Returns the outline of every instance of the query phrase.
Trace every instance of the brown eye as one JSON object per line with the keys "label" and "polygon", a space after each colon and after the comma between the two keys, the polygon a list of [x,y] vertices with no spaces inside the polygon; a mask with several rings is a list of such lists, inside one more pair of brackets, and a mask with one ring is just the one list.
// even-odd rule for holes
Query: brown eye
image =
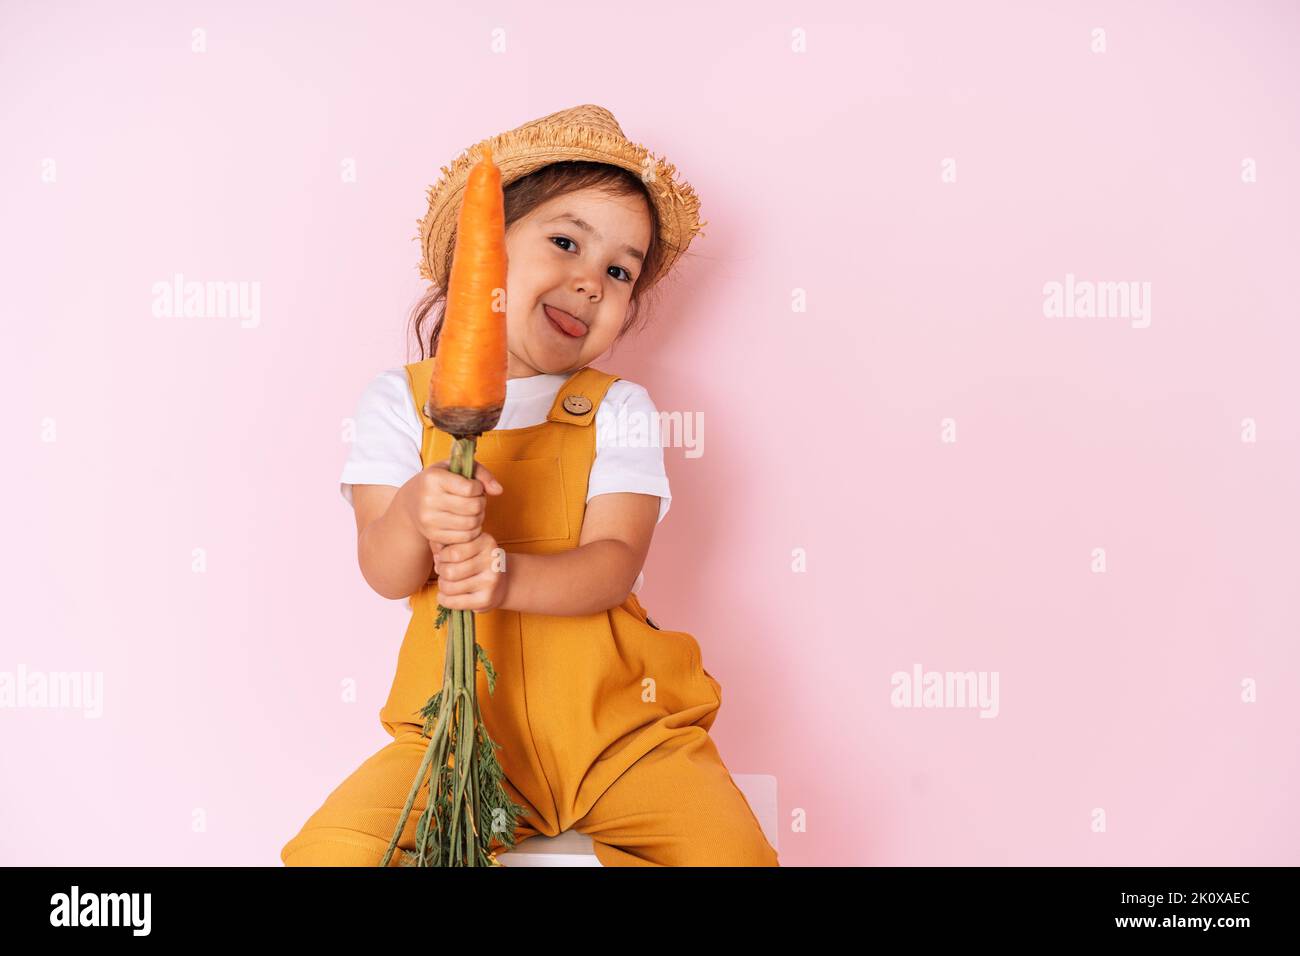
{"label": "brown eye", "polygon": [[[558,243],[568,243],[572,244],[573,240],[568,237],[562,235],[549,237],[552,242],[565,251],[571,251],[567,246],[558,246]],[[629,271],[625,268],[620,266],[611,266],[611,270],[619,270],[626,278],[621,277],[616,275],[615,277],[626,283],[632,283],[633,277]]]}

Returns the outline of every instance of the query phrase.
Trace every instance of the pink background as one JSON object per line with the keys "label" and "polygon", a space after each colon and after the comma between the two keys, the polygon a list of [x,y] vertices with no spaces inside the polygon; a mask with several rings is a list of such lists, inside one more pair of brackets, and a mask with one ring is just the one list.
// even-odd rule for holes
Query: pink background
{"label": "pink background", "polygon": [[[630,137],[669,159],[700,192],[708,225],[647,330],[597,365],[645,385],[661,409],[704,414],[704,456],[665,450],[675,501],[652,546],[642,598],[656,621],[695,634],[725,695],[713,734],[731,771],[778,778],[782,864],[1298,864],[1300,430],[1296,359],[1300,98],[1294,60],[1299,15],[1292,3],[672,4],[616,12],[606,4],[6,4],[0,10],[0,257],[5,295],[6,615],[0,670],[101,672],[104,715],[34,707],[0,709],[0,862],[30,864],[267,864],[345,774],[389,740],[378,723],[408,611],[370,591],[356,566],[354,517],[338,493],[343,421],[375,372],[405,362],[406,313],[420,291],[414,227],[438,168],[473,141],[555,110],[591,101],[612,109]],[[891,674],[924,669],[999,673],[999,713],[891,707]],[[260,283],[261,321],[153,316],[151,287],[179,272],[192,280]],[[1045,317],[1043,285],[1076,280],[1151,282],[1152,320]],[[206,30],[207,53],[190,52],[193,29]],[[1105,548],[1107,572],[1091,571],[1093,548]]]}

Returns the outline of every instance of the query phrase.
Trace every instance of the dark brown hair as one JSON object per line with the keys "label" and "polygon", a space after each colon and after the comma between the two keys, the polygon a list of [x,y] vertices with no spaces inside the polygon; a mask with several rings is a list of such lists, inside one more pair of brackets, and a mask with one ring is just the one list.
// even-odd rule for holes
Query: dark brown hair
{"label": "dark brown hair", "polygon": [[[651,240],[645,261],[633,286],[629,311],[615,342],[620,341],[635,324],[647,289],[645,284],[658,270],[663,254],[654,204],[639,177],[630,171],[612,165],[587,161],[563,161],[550,164],[509,184],[503,191],[506,229],[548,200],[586,188],[602,189],[612,196],[637,195],[644,196],[651,220]],[[447,290],[431,284],[411,312],[411,331],[420,348],[420,361],[435,354],[445,315]],[[455,243],[454,229],[447,253],[444,274],[450,275]],[[431,330],[426,334],[423,328],[436,306],[437,315]]]}

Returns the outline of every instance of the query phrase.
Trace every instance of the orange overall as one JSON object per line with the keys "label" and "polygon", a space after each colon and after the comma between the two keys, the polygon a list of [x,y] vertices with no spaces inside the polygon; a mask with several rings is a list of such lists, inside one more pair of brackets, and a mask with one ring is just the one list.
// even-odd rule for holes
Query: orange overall
{"label": "orange overall", "polygon": [[[620,605],[592,615],[554,616],[500,609],[476,614],[476,638],[497,671],[492,694],[481,664],[477,669],[477,691],[484,723],[495,743],[509,798],[526,809],[517,820],[516,842],[538,834],[553,836],[570,829],[589,835],[602,865],[778,866],[777,857],[746,800],[729,775],[708,732],[721,705],[721,686],[702,665],[699,643],[689,633],[654,626],[634,593]],[[412,615],[399,654],[396,675],[379,720],[393,739],[343,781],[280,852],[286,865],[377,865],[388,845],[426,748],[419,711],[442,683],[447,626],[434,630],[439,591],[433,578],[411,597]],[[584,517],[589,474],[595,455],[595,414],[609,386],[617,377],[588,366],[573,374],[559,390],[546,421],[533,426],[487,432],[479,437],[475,456],[501,481],[504,493],[489,498],[483,528],[508,552],[546,554],[577,548]],[[425,467],[448,458],[452,439],[428,420],[419,397],[427,396],[433,359],[405,366],[423,429],[422,460]],[[428,790],[422,785],[399,840],[399,848],[411,849]]]}

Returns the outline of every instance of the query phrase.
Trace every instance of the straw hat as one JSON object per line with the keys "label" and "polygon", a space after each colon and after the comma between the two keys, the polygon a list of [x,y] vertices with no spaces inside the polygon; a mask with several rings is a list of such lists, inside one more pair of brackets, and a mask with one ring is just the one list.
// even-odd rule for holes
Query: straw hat
{"label": "straw hat", "polygon": [[449,280],[444,268],[454,235],[461,201],[470,168],[480,160],[478,146],[490,144],[494,164],[500,168],[503,189],[514,181],[549,164],[562,161],[583,160],[610,164],[637,173],[653,200],[658,220],[658,237],[664,251],[659,271],[645,279],[647,289],[665,276],[707,222],[699,219],[699,200],[690,184],[678,179],[675,168],[626,138],[612,113],[599,106],[587,104],[547,115],[482,141],[463,151],[448,167],[442,167],[440,180],[428,188],[428,212],[418,223],[421,246],[420,275],[445,289]]}

